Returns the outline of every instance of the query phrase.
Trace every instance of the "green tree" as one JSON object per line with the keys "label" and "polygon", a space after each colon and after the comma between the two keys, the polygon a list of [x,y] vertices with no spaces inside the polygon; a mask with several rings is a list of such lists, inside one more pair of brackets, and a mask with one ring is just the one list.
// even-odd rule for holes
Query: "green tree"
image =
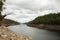
{"label": "green tree", "polygon": [[7,0],[0,0],[0,27],[3,23],[4,21],[4,17],[7,15],[2,15],[2,13],[4,2]]}
{"label": "green tree", "polygon": [[37,18],[30,22],[28,23],[37,24],[49,24],[60,25],[60,12],[56,12],[58,13],[50,13],[47,15],[37,17]]}

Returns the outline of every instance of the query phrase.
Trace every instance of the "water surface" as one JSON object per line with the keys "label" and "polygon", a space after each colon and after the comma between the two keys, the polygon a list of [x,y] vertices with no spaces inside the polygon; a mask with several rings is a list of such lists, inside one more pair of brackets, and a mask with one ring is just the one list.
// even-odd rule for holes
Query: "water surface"
{"label": "water surface", "polygon": [[59,32],[55,32],[46,30],[36,28],[30,27],[25,24],[19,24],[21,25],[9,26],[8,28],[20,34],[22,34],[30,37],[34,40],[60,40],[60,33]]}

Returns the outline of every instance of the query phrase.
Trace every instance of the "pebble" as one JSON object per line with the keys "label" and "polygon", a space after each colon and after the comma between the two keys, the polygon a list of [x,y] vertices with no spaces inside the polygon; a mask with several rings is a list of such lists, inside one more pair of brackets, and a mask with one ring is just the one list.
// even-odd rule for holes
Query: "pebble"
{"label": "pebble", "polygon": [[2,38],[7,38],[7,35],[1,35]]}

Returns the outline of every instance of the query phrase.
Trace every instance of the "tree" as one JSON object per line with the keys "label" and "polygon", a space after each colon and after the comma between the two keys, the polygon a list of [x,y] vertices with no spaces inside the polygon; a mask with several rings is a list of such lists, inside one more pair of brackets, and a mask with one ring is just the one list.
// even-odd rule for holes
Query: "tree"
{"label": "tree", "polygon": [[2,13],[4,2],[7,0],[0,0],[0,26],[3,25],[4,21],[4,17],[6,17],[6,15],[2,15]]}
{"label": "tree", "polygon": [[32,21],[31,21],[27,23],[36,24],[47,24],[56,25],[60,25],[60,12],[56,12],[58,13],[49,13],[48,15],[40,16],[35,19]]}

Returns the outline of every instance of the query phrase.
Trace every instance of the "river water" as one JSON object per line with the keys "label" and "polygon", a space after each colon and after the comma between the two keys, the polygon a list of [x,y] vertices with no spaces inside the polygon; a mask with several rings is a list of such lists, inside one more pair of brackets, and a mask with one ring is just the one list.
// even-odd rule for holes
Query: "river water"
{"label": "river water", "polygon": [[22,34],[28,36],[32,38],[32,40],[60,40],[60,33],[59,32],[55,32],[46,30],[36,28],[30,27],[25,24],[19,24],[21,25],[9,26],[8,28],[20,34]]}

